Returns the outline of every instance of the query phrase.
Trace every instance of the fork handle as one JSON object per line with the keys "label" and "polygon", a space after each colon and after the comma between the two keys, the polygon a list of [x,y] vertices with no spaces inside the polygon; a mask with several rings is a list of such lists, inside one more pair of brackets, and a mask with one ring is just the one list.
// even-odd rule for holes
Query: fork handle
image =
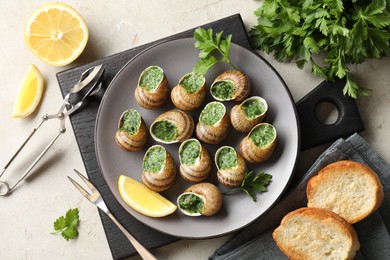
{"label": "fork handle", "polygon": [[154,256],[131,235],[118,221],[110,212],[107,215],[109,216],[111,220],[115,223],[128,239],[133,246],[143,259],[148,260],[156,260],[158,259]]}

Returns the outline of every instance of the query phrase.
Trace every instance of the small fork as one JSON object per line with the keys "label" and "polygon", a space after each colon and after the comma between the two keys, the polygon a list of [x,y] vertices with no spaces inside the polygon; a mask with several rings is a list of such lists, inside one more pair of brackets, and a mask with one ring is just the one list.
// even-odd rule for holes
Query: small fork
{"label": "small fork", "polygon": [[73,184],[82,194],[87,199],[94,204],[110,217],[111,220],[115,223],[128,239],[143,259],[157,259],[130,234],[118,221],[112,214],[108,209],[98,190],[96,188],[89,180],[78,171],[75,168],[74,170],[84,182],[91,190],[92,193],[87,192],[83,187],[70,177],[68,176],[69,179]]}

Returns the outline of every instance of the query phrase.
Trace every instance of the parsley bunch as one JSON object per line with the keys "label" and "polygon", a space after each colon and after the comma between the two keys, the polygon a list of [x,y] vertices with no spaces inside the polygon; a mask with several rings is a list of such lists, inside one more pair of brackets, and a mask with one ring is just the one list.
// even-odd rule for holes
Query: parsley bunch
{"label": "parsley bunch", "polygon": [[244,177],[243,181],[239,187],[228,190],[223,194],[230,194],[238,191],[241,190],[245,192],[256,202],[257,200],[257,193],[267,192],[267,187],[270,183],[272,179],[272,175],[269,174],[264,172],[261,172],[255,175],[253,171],[249,171],[251,172],[246,173]]}
{"label": "parsley bunch", "polygon": [[196,41],[195,46],[199,51],[199,58],[198,62],[194,65],[193,72],[196,74],[200,74],[204,76],[211,67],[217,63],[221,62],[225,62],[232,66],[235,70],[236,68],[231,62],[229,56],[229,51],[231,43],[232,35],[228,35],[226,38],[222,38],[223,31],[219,32],[214,35],[213,31],[211,28],[207,30],[201,27],[196,29],[194,33],[194,37]]}
{"label": "parsley bunch", "polygon": [[54,234],[61,233],[61,234],[68,242],[70,239],[74,239],[78,236],[78,232],[77,227],[79,223],[79,210],[76,208],[72,209],[70,209],[66,212],[65,216],[62,216],[56,219],[54,223],[54,230],[56,231],[51,233]]}
{"label": "parsley bunch", "polygon": [[350,72],[347,64],[358,64],[369,58],[379,58],[383,56],[390,56],[390,49],[389,45],[390,37],[389,27],[390,23],[390,0],[293,0],[264,0],[262,6],[255,11],[255,15],[258,16],[258,24],[249,31],[250,41],[253,48],[269,53],[273,52],[275,59],[282,62],[288,62],[295,61],[298,67],[302,69],[307,62],[311,65],[312,73],[327,80],[333,80],[337,78],[346,78],[346,84],[343,90],[344,95],[348,95],[354,98],[370,95],[370,91],[357,85]]}

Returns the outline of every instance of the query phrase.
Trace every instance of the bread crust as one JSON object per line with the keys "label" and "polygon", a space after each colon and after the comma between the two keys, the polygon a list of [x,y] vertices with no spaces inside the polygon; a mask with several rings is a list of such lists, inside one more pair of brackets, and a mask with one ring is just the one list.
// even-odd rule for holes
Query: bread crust
{"label": "bread crust", "polygon": [[[359,250],[360,246],[357,235],[353,227],[344,219],[339,216],[333,212],[327,210],[315,208],[301,208],[287,214],[282,220],[280,226],[274,230],[272,236],[274,240],[283,253],[287,256],[292,260],[297,259],[297,260],[312,259],[312,258],[308,253],[290,245],[284,243],[280,233],[285,229],[291,228],[293,224],[296,225],[292,219],[296,216],[310,218],[317,221],[327,225],[331,225],[335,229],[341,234],[347,237],[349,245],[349,248],[346,248],[344,253],[348,256],[344,259],[353,259],[355,255],[357,250]],[[289,237],[289,240],[297,239],[293,237]],[[304,234],[292,234],[295,235],[306,235]],[[315,248],[311,251],[315,252]],[[319,241],[322,243],[323,241]]]}
{"label": "bread crust", "polygon": [[[374,212],[375,210],[379,208],[383,201],[384,197],[383,188],[377,175],[371,168],[361,163],[348,160],[343,160],[328,165],[321,170],[320,170],[318,174],[310,179],[307,185],[306,193],[308,201],[307,207],[321,208],[333,211],[345,219],[352,224],[358,222]],[[334,208],[333,205],[327,205],[327,203],[316,203],[314,200],[316,193],[324,189],[324,184],[331,181],[335,178],[343,178],[349,174],[351,179],[357,183],[361,180],[359,176],[366,176],[363,178],[368,178],[370,183],[364,182],[368,185],[370,185],[370,190],[373,190],[372,194],[368,194],[370,200],[364,203],[365,205],[372,204],[365,209],[359,212],[353,212],[350,207],[355,202],[353,201],[344,202],[344,204],[339,200],[335,202],[339,208]],[[342,186],[341,184],[326,190],[325,192],[328,197],[335,196],[343,198],[348,193],[354,192],[354,190],[349,189],[349,186]]]}

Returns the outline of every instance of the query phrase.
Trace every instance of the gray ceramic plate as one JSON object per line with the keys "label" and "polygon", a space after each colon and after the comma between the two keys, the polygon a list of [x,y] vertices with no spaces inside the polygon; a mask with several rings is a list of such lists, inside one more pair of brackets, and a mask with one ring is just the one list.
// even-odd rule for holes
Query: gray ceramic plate
{"label": "gray ceramic plate", "polygon": [[[257,171],[264,171],[274,176],[267,192],[258,195],[256,204],[252,199],[242,192],[231,195],[223,196],[223,208],[219,213],[211,217],[189,217],[183,214],[178,210],[171,215],[163,218],[151,218],[138,213],[124,203],[118,191],[117,183],[118,177],[122,174],[129,176],[141,182],[142,159],[146,150],[134,153],[121,150],[116,144],[114,138],[119,118],[124,110],[131,108],[138,110],[149,127],[156,117],[160,114],[174,108],[170,100],[160,110],[148,110],[139,106],[135,100],[134,93],[140,73],[147,67],[151,65],[157,65],[163,68],[170,84],[171,88],[176,84],[183,75],[191,71],[198,58],[198,50],[194,48],[194,40],[189,38],[161,43],[146,50],[127,63],[118,73],[109,86],[101,103],[97,118],[95,138],[97,157],[102,173],[112,193],[123,207],[138,220],[155,229],[174,236],[189,238],[207,238],[223,235],[244,227],[262,215],[278,200],[288,183],[292,175],[299,150],[299,132],[295,107],[289,91],[283,81],[277,73],[268,63],[255,53],[233,43],[230,50],[231,61],[238,67],[247,74],[253,87],[252,94],[261,96],[268,101],[269,111],[264,121],[273,124],[277,130],[278,136],[278,145],[273,155],[267,162],[256,165],[247,164],[249,168]],[[161,194],[176,204],[176,197],[192,184],[186,182],[178,175],[173,186]],[[245,136],[232,129],[226,141],[216,146],[205,145],[212,156],[221,145],[230,145],[238,149],[240,140]],[[206,79],[209,86],[218,74],[231,68],[224,64],[217,64],[208,73]],[[163,145],[174,157],[178,165],[178,144]],[[215,165],[211,175],[206,181],[217,184],[222,191],[227,190],[217,183]],[[197,123],[200,110],[190,112]],[[224,102],[229,111],[235,102]],[[157,143],[150,138],[147,147]],[[211,96],[208,92],[205,104],[211,100]]]}

